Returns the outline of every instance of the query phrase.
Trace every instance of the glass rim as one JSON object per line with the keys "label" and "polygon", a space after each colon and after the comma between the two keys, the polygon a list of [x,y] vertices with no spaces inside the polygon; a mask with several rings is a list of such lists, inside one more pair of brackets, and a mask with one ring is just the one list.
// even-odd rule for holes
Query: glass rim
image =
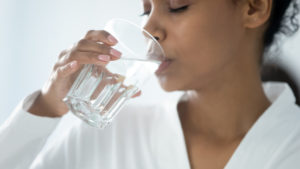
{"label": "glass rim", "polygon": [[162,47],[158,41],[154,38],[152,34],[151,34],[146,30],[139,25],[127,19],[121,18],[111,18],[113,19],[109,19],[107,23],[113,22],[115,21],[119,21],[128,23],[132,25],[141,30],[141,31],[146,33],[155,43],[156,44],[157,44],[162,52],[164,58],[165,57],[166,57],[164,49]]}

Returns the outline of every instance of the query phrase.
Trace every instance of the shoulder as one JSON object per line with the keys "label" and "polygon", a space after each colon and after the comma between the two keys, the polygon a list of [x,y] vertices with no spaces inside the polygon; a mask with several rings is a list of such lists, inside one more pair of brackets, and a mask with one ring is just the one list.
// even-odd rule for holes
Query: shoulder
{"label": "shoulder", "polygon": [[[285,147],[289,147],[293,145],[298,145],[300,149],[300,108],[300,107],[294,103],[292,103],[284,107],[284,109],[281,109],[276,118],[277,122],[275,128],[279,130],[281,129],[283,130],[278,132],[281,133],[285,135],[285,138],[283,144]],[[300,150],[299,148],[298,151],[300,154]],[[270,120],[274,120],[276,119],[272,119]]]}
{"label": "shoulder", "polygon": [[290,108],[286,109],[287,114],[289,114],[287,120],[288,121],[283,121],[283,124],[287,125],[291,125],[293,127],[289,128],[292,129],[289,131],[290,135],[290,141],[293,143],[298,145],[299,147],[298,151],[300,154],[300,107],[298,105],[294,104],[290,106],[288,107]]}
{"label": "shoulder", "polygon": [[283,131],[278,133],[285,133],[287,134],[282,134],[283,140],[277,150],[273,155],[274,155],[272,166],[271,168],[282,169],[288,168],[293,169],[299,168],[300,164],[300,113],[300,109],[298,105],[294,104],[293,105],[287,106],[283,113],[286,115],[280,120],[282,120],[280,124],[277,125],[287,126],[285,127],[278,128],[281,129],[286,129]]}

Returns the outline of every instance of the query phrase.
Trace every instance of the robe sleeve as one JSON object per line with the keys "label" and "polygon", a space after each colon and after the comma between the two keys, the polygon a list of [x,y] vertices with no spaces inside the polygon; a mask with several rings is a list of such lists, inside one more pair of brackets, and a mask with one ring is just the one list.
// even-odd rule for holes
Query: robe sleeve
{"label": "robe sleeve", "polygon": [[0,127],[0,168],[11,169],[22,169],[29,168],[45,144],[48,138],[54,130],[59,122],[61,118],[54,118],[42,117],[31,114],[27,111],[37,97],[41,91],[37,91],[22,101],[16,108],[9,117]]}

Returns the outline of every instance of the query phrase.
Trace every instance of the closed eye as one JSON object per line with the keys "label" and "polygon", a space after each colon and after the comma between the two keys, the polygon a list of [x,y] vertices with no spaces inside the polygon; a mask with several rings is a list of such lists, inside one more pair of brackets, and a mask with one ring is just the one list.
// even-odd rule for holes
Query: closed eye
{"label": "closed eye", "polygon": [[[178,8],[173,9],[175,8],[169,8],[169,12],[172,13],[179,13],[184,11],[188,9],[189,5],[188,5]],[[142,16],[140,17],[145,16],[146,16],[150,15],[150,11],[146,11],[140,15],[138,16]]]}
{"label": "closed eye", "polygon": [[173,13],[177,13],[185,11],[189,6],[188,5],[178,8],[174,8],[176,9],[169,8],[169,12]]}

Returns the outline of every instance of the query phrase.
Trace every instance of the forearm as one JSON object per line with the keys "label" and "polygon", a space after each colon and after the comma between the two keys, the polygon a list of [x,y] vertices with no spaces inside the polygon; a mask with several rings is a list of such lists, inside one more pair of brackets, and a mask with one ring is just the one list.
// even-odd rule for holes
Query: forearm
{"label": "forearm", "polygon": [[52,118],[42,117],[36,116],[24,110],[24,108],[31,107],[25,104],[33,101],[32,97],[35,97],[30,95],[31,99],[25,99],[25,101],[20,104],[0,128],[0,168],[14,169],[17,168],[29,168],[30,165],[36,157],[44,145],[47,139],[52,132],[56,127],[60,120],[60,118]]}
{"label": "forearm", "polygon": [[28,112],[34,115],[45,117],[52,117],[52,118],[56,117],[60,117],[63,115],[58,115],[60,114],[56,112],[58,111],[56,110],[52,107],[51,107],[49,103],[48,104],[44,98],[41,93],[37,96],[37,97],[34,103],[29,107]]}

